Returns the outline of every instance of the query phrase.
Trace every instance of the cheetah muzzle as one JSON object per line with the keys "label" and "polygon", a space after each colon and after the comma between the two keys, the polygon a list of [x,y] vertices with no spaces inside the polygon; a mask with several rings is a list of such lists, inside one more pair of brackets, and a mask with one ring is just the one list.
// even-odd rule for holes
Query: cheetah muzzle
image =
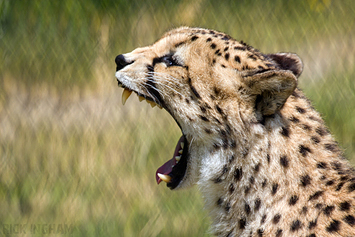
{"label": "cheetah muzzle", "polygon": [[180,128],[183,136],[178,140],[172,159],[156,170],[156,182],[165,181],[170,189],[177,189],[197,184],[205,198],[205,205],[212,219],[212,232],[219,236],[353,236],[355,232],[355,174],[319,115],[297,85],[298,79],[304,66],[297,54],[287,53],[264,54],[243,42],[239,42],[227,35],[216,31],[198,28],[181,27],[168,32],[152,45],[136,49],[129,53],[118,55],[115,60],[118,85],[123,88],[122,100],[124,104],[133,91],[138,96],[140,101],[146,100],[152,107],[156,106],[165,110],[172,116]]}

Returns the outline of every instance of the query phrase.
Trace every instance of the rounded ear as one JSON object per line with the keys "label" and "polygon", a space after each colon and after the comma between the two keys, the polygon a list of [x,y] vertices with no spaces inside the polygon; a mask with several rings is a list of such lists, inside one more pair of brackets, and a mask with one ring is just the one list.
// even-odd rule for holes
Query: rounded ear
{"label": "rounded ear", "polygon": [[303,70],[303,64],[301,60],[297,54],[289,53],[277,53],[275,54],[267,54],[266,57],[272,60],[278,67],[279,68],[283,70],[288,70],[292,72],[296,77],[297,78],[299,77]]}
{"label": "rounded ear", "polygon": [[260,121],[263,120],[263,117],[272,115],[282,108],[288,97],[292,94],[295,89],[297,85],[297,80],[295,75],[291,71],[287,70],[267,70],[269,71],[256,72],[250,76],[250,74],[243,77],[244,82],[249,88],[252,95],[256,95],[255,107],[255,111],[257,115],[257,119]]}

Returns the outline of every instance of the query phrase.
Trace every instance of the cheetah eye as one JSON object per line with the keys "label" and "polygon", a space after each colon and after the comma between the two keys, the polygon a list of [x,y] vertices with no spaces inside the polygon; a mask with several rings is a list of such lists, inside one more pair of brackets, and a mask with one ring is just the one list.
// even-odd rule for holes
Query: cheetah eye
{"label": "cheetah eye", "polygon": [[180,64],[179,63],[173,55],[167,55],[160,58],[160,60],[161,62],[167,64],[165,65],[169,67],[172,66],[183,66]]}

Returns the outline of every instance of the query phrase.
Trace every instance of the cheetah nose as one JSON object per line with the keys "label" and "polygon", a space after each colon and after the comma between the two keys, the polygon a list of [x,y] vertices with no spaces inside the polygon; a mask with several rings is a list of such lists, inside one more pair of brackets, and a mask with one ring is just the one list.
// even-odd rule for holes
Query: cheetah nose
{"label": "cheetah nose", "polygon": [[127,61],[125,57],[123,56],[125,55],[120,54],[122,55],[118,55],[115,59],[115,62],[117,66],[116,69],[116,71],[118,71],[122,69],[126,66],[133,63],[135,61],[128,62],[130,61]]}

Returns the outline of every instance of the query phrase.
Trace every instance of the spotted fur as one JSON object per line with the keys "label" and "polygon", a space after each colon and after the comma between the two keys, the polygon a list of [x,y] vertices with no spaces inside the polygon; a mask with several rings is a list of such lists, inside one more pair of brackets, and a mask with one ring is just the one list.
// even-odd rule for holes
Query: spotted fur
{"label": "spotted fur", "polygon": [[182,27],[169,32],[151,46],[140,48],[116,58],[118,66],[116,75],[120,85],[160,105],[172,115],[179,125],[188,145],[186,159],[186,170],[179,173],[180,179],[172,179],[169,187],[177,189],[197,184],[202,192],[212,220],[212,232],[218,236],[310,236],[355,236],[355,173],[343,156],[341,151],[326,127],[321,117],[313,108],[309,101],[297,86],[297,81],[302,71],[302,63],[297,55],[289,53],[264,54],[241,41],[237,41],[225,34],[212,30]]}

